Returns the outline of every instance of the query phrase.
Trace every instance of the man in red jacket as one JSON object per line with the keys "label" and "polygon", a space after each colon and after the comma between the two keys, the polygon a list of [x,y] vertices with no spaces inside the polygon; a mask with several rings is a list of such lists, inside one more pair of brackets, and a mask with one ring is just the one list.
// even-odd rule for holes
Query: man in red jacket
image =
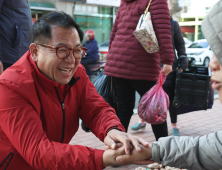
{"label": "man in red jacket", "polygon": [[[130,153],[131,144],[135,147],[137,151],[141,151],[141,147],[148,146],[146,142],[140,138],[124,133],[125,130],[116,116],[114,111],[103,99],[98,93],[86,74],[83,66],[79,64],[86,51],[86,49],[80,45],[83,38],[83,33],[79,27],[70,16],[62,12],[55,12],[46,15],[37,20],[32,29],[32,43],[29,51],[11,67],[6,70],[0,78],[0,168],[10,170],[44,170],[53,169],[60,170],[83,169],[83,170],[90,169],[99,170],[104,168],[104,167],[117,164],[115,159],[119,154]],[[77,131],[79,126],[79,118],[81,118],[94,134],[110,148],[113,148],[105,151],[78,145],[69,145],[69,142]],[[122,143],[123,147],[117,148],[118,143]]]}

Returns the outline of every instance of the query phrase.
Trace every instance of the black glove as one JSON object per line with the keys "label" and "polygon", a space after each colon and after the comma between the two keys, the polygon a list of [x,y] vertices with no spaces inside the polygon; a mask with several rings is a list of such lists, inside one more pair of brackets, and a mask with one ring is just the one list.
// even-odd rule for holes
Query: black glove
{"label": "black glove", "polygon": [[180,59],[180,67],[183,71],[184,70],[188,67],[188,61],[187,57],[183,56],[185,57],[179,57]]}

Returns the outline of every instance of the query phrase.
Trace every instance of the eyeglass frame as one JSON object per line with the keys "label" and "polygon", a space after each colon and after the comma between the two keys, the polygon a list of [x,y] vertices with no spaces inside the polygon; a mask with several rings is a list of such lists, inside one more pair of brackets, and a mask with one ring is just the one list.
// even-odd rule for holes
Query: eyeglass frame
{"label": "eyeglass frame", "polygon": [[[39,45],[43,47],[48,48],[55,49],[56,51],[56,55],[59,59],[63,59],[67,58],[70,54],[70,51],[73,51],[73,55],[75,59],[82,59],[84,56],[87,50],[88,49],[82,46],[75,47],[74,49],[64,46],[55,47],[51,45],[46,44],[36,43],[36,45]],[[58,57],[58,53],[57,55],[58,51],[58,49],[62,47],[66,47],[65,48],[69,49],[69,53],[66,57],[62,58]],[[81,48],[84,52],[83,56],[80,58],[76,58],[74,54],[74,50],[77,48]]]}

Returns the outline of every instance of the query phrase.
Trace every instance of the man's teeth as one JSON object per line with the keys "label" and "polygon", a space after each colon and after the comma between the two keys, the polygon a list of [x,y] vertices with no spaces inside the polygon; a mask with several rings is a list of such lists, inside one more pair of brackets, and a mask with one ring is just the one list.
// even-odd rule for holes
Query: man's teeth
{"label": "man's teeth", "polygon": [[64,73],[70,72],[71,70],[72,69],[59,68],[60,71]]}

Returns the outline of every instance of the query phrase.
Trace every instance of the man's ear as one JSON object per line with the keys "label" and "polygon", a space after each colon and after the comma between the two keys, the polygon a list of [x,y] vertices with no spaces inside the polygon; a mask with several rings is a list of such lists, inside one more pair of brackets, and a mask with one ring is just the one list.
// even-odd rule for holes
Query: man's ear
{"label": "man's ear", "polygon": [[36,44],[34,43],[30,44],[30,45],[29,49],[30,47],[30,52],[31,56],[34,61],[38,61],[38,48]]}

